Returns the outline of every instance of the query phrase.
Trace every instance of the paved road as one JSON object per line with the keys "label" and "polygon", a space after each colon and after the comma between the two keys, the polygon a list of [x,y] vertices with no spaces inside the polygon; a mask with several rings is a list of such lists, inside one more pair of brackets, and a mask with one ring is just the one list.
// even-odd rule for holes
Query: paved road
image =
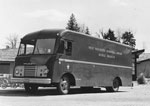
{"label": "paved road", "polygon": [[92,90],[93,91],[84,92],[80,89],[76,88],[71,90],[71,94],[67,95],[58,95],[55,89],[40,89],[38,93],[35,95],[30,95],[25,93],[24,89],[6,89],[4,90],[0,89],[0,106],[150,106],[150,85],[137,85],[132,88],[130,87],[124,87],[120,88],[120,91],[116,93],[109,93],[102,89],[101,91],[98,89],[97,88]]}

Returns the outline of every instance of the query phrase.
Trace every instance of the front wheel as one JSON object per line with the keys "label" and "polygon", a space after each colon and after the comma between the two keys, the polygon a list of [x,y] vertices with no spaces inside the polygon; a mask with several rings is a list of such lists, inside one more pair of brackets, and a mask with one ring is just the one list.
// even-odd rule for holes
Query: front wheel
{"label": "front wheel", "polygon": [[61,94],[68,94],[69,93],[70,85],[69,78],[67,76],[63,76],[58,84],[57,89],[60,95]]}
{"label": "front wheel", "polygon": [[118,79],[114,79],[113,82],[113,86],[111,87],[106,87],[106,90],[109,92],[115,92],[119,91],[119,88],[120,84]]}

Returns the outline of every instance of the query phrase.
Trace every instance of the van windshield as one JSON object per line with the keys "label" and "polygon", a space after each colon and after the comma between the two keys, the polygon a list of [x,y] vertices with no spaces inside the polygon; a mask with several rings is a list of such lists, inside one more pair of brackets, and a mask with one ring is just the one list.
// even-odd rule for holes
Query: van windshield
{"label": "van windshield", "polygon": [[38,39],[35,41],[31,40],[33,41],[25,41],[21,42],[19,50],[18,55],[22,55],[35,54],[53,54],[54,50],[55,42],[56,39]]}
{"label": "van windshield", "polygon": [[54,52],[55,40],[56,39],[38,39],[36,43],[35,50],[34,49],[34,54],[52,54]]}

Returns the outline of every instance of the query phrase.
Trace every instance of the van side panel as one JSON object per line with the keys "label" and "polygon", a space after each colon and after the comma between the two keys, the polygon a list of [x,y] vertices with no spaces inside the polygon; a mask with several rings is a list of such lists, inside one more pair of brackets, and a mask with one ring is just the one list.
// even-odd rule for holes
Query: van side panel
{"label": "van side panel", "polygon": [[112,86],[112,82],[114,78],[118,77],[121,79],[123,87],[124,86],[130,86],[132,83],[132,65],[131,48],[120,44],[107,41],[78,34],[74,33],[67,33],[62,36],[64,40],[65,39],[72,41],[72,55],[70,56],[62,55],[59,60],[59,70],[58,74],[61,76],[65,73],[71,73],[75,78],[77,87],[78,86]]}
{"label": "van side panel", "polygon": [[122,86],[131,86],[132,82],[132,78],[131,69],[121,68],[115,67],[103,66],[99,65],[95,65],[79,63],[73,62],[75,61],[69,62],[72,60],[65,60],[65,59],[63,60],[62,58],[61,62],[64,72],[62,72],[61,73],[63,76],[63,73],[71,73],[75,78],[77,87],[78,86],[112,86],[112,82],[114,79],[114,78],[118,77],[120,78],[122,82]]}

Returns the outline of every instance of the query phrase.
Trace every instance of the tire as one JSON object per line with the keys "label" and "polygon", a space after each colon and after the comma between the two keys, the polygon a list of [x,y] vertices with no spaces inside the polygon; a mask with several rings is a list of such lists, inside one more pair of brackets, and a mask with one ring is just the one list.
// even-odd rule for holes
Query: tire
{"label": "tire", "polygon": [[28,93],[32,93],[33,94],[37,93],[38,90],[38,86],[34,85],[26,84],[24,84],[25,91]]}
{"label": "tire", "polygon": [[60,81],[57,86],[57,91],[58,89],[59,94],[63,95],[68,94],[70,89],[70,85],[69,78],[67,76],[63,76],[60,80]]}
{"label": "tire", "polygon": [[106,87],[106,91],[111,92],[118,92],[119,90],[119,88],[120,84],[118,79],[114,79],[113,82],[113,86],[111,87]]}

